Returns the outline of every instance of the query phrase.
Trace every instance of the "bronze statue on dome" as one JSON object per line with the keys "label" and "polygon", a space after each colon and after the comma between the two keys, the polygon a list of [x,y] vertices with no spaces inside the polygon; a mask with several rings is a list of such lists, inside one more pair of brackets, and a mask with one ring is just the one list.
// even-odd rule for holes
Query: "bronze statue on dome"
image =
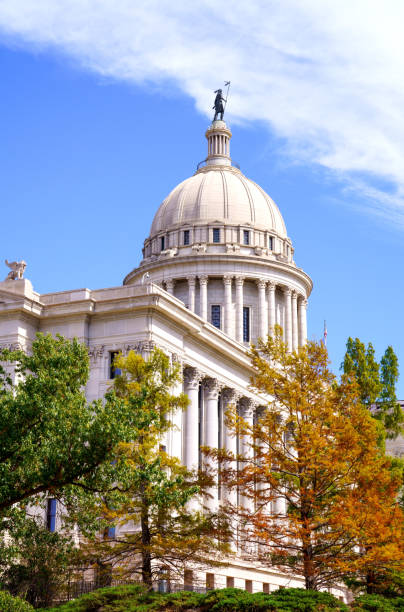
{"label": "bronze statue on dome", "polygon": [[[222,89],[219,89],[214,92],[216,95],[213,108],[215,110],[215,114],[213,120],[214,121],[218,120],[219,115],[222,121],[227,101],[227,99],[222,96]],[[224,84],[227,86],[227,96],[228,98],[229,89],[230,85],[230,81],[228,81]]]}

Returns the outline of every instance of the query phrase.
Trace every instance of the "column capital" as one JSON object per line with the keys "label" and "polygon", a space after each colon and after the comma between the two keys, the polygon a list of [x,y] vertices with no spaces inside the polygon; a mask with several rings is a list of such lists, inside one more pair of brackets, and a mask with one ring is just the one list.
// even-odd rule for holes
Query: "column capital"
{"label": "column capital", "polygon": [[203,386],[207,393],[209,398],[212,399],[216,399],[218,396],[219,392],[223,386],[222,382],[221,384],[217,379],[209,378],[211,377],[207,377],[203,379]]}
{"label": "column capital", "polygon": [[194,389],[198,387],[200,382],[203,377],[202,373],[194,367],[186,366],[184,369],[184,381],[187,386]]}
{"label": "column capital", "polygon": [[235,389],[227,387],[225,387],[222,392],[222,396],[224,401],[226,405],[231,404],[237,404],[237,403],[241,397],[241,393]]}
{"label": "column capital", "polygon": [[308,299],[303,296],[301,296],[302,299],[300,301],[301,306],[305,308],[307,307],[308,303]]}
{"label": "column capital", "polygon": [[284,295],[288,297],[292,295],[292,290],[288,287],[283,287],[282,290],[284,294]]}
{"label": "column capital", "polygon": [[196,282],[196,276],[188,276],[187,279],[189,285],[194,286],[195,286]]}
{"label": "column capital", "polygon": [[275,282],[271,280],[266,284],[268,284],[268,288],[270,292],[274,292],[276,290],[276,286],[277,286]]}
{"label": "column capital", "polygon": [[259,289],[263,289],[265,290],[267,283],[267,281],[263,279],[256,279],[256,283]]}
{"label": "column capital", "polygon": [[298,295],[297,291],[293,290],[292,291],[292,298],[293,300],[297,300],[298,296]]}
{"label": "column capital", "polygon": [[165,281],[167,291],[172,291],[174,289],[175,281],[174,279],[169,279]]}
{"label": "column capital", "polygon": [[239,403],[242,418],[248,418],[253,416],[254,411],[255,407],[256,409],[257,403],[254,399],[247,397],[243,396],[245,397],[242,397]]}
{"label": "column capital", "polygon": [[245,278],[244,276],[236,276],[235,279],[236,286],[243,286],[243,285]]}
{"label": "column capital", "polygon": [[231,285],[232,283],[233,276],[229,275],[224,275],[223,277],[223,281],[225,285]]}
{"label": "column capital", "polygon": [[208,275],[201,275],[197,278],[199,278],[199,281],[200,285],[207,285],[208,281]]}

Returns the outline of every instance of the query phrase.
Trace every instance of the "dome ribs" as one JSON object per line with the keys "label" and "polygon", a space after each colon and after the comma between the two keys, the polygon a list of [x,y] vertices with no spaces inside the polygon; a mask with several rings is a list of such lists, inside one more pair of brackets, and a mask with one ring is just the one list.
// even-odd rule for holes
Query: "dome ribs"
{"label": "dome ribs", "polygon": [[254,203],[253,199],[251,195],[251,192],[246,182],[246,180],[244,180],[244,176],[240,173],[239,179],[243,186],[246,192],[249,203],[250,211],[250,219],[251,223],[255,224],[255,210]]}
{"label": "dome ribs", "polygon": [[225,172],[221,171],[221,175],[223,188],[223,218],[228,220],[229,216],[229,211],[228,192],[228,188],[226,179]]}
{"label": "dome ribs", "polygon": [[202,196],[206,180],[207,180],[208,173],[205,173],[202,178],[198,190],[196,201],[196,206],[194,209],[193,213],[193,217],[196,221],[202,215],[200,215],[202,204]]}

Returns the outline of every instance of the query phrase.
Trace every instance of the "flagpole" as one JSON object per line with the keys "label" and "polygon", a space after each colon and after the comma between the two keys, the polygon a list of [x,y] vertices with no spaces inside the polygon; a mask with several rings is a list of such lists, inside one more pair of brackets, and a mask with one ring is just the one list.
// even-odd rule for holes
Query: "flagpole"
{"label": "flagpole", "polygon": [[225,86],[227,86],[226,101],[225,99],[224,111],[225,111],[227,103],[229,92],[231,81],[227,81],[226,83],[225,81]]}

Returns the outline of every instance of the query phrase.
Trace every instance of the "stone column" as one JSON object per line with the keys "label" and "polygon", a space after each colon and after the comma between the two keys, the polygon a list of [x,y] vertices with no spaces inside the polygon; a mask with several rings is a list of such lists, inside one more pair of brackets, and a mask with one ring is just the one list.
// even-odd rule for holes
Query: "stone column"
{"label": "stone column", "polygon": [[[220,386],[217,380],[209,378],[204,380],[205,418],[204,428],[205,430],[205,436],[204,445],[213,448],[218,448],[219,425],[218,420],[218,401]],[[213,473],[215,480],[215,484],[207,489],[207,495],[205,501],[206,506],[212,511],[217,510],[218,502],[217,461],[212,458],[208,458],[204,461],[206,466]]]}
{"label": "stone column", "polygon": [[187,409],[184,413],[184,431],[183,442],[184,446],[183,461],[188,470],[198,469],[199,461],[199,403],[198,399],[199,391],[199,383],[202,377],[201,373],[193,367],[186,367],[184,370],[184,391],[190,401]]}
{"label": "stone column", "polygon": [[223,278],[224,286],[224,332],[231,336],[232,326],[232,276],[225,275]]}
{"label": "stone column", "polygon": [[191,312],[195,312],[195,293],[196,277],[192,276],[187,278],[188,284],[188,307]]}
{"label": "stone column", "polygon": [[299,345],[302,346],[306,343],[307,339],[307,306],[308,300],[302,297],[298,303],[299,327]]}
{"label": "stone column", "polygon": [[[237,433],[229,429],[224,421],[224,448],[228,451],[235,457],[237,456]],[[227,388],[222,391],[223,409],[223,413],[225,413],[231,405],[235,406],[240,398],[240,394],[232,388]],[[237,504],[237,490],[235,488],[230,490],[226,489],[223,490],[223,498],[225,504],[227,501],[235,507]],[[229,466],[233,468],[235,467],[235,461]]]}
{"label": "stone column", "polygon": [[268,329],[268,323],[266,303],[266,281],[260,278],[257,282],[258,289],[259,321],[259,335],[264,341],[267,339]]}
{"label": "stone column", "polygon": [[[254,412],[255,402],[250,398],[243,398],[240,402],[240,414],[250,428],[253,426]],[[241,460],[241,467],[248,465],[248,461],[253,459],[254,453],[253,449],[251,445],[252,440],[250,436],[240,436],[240,454],[247,462],[245,463]],[[254,511],[254,500],[248,496],[243,496],[241,491],[241,497],[240,501],[242,506],[252,514]]]}
{"label": "stone column", "polygon": [[175,281],[171,279],[165,281],[166,286],[166,290],[168,293],[173,295],[174,293],[174,287]]}
{"label": "stone column", "polygon": [[[185,412],[178,408],[171,411],[171,422],[173,423],[173,427],[168,430],[164,435],[167,440],[167,445],[168,453],[172,456],[178,458],[181,462],[185,463],[184,459],[183,438],[183,429],[182,424],[185,417]],[[172,393],[176,396],[183,392],[183,368],[182,359],[180,355],[173,353],[171,356],[171,361],[173,365],[177,365],[180,367],[182,375],[181,379],[175,383],[172,389]]]}
{"label": "stone column", "polygon": [[269,333],[272,337],[274,334],[274,329],[276,322],[276,313],[275,300],[276,284],[271,281],[268,284],[268,317]]}
{"label": "stone column", "polygon": [[200,315],[202,319],[207,320],[207,295],[208,275],[203,275],[199,276],[200,294]]}
{"label": "stone column", "polygon": [[285,311],[285,320],[284,339],[289,351],[293,350],[292,349],[292,306],[291,297],[292,291],[288,288],[284,288],[283,293],[284,291]]}
{"label": "stone column", "polygon": [[297,299],[297,294],[294,290],[292,293],[292,349],[293,351],[297,350],[298,346],[298,322]]}
{"label": "stone column", "polygon": [[243,291],[244,277],[238,276],[236,278],[236,327],[235,332],[236,340],[243,343]]}

